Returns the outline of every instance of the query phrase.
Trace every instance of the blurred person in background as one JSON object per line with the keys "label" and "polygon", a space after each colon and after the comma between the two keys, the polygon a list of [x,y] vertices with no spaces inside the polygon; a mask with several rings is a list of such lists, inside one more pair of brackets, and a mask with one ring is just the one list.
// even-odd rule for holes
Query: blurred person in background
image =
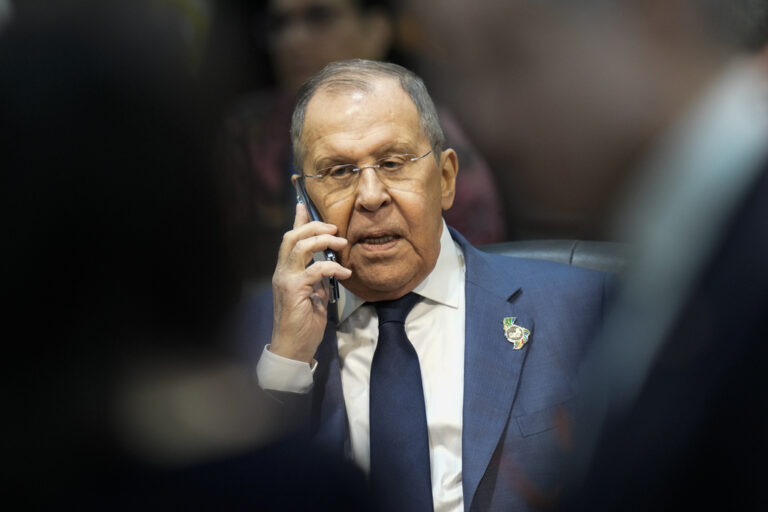
{"label": "blurred person in background", "polygon": [[[247,278],[259,281],[267,277],[284,232],[291,227],[295,203],[290,177],[294,172],[288,131],[295,94],[301,84],[329,62],[351,58],[399,61],[403,58],[395,49],[395,15],[389,1],[382,0],[273,0],[268,3],[267,14],[253,24],[267,40],[276,82],[275,90],[254,92],[240,100],[227,118],[223,140],[224,181],[228,196],[229,219],[240,260]],[[471,243],[484,244],[505,240],[506,233],[500,198],[488,165],[476,151],[450,111],[440,107],[440,117],[449,142],[460,154],[462,171],[457,182],[457,194],[454,206],[447,214],[447,221],[465,234]],[[271,255],[266,261],[258,256],[265,254]]]}
{"label": "blurred person in background", "polygon": [[744,45],[751,40],[764,41],[767,9],[765,1],[645,0],[564,2],[556,0],[514,0],[507,2],[414,2],[410,5],[426,28],[432,49],[450,57],[450,80],[435,81],[473,102],[456,103],[486,154],[516,161],[516,188],[504,192],[525,200],[520,207],[539,209],[589,224],[598,223],[614,237],[632,242],[637,259],[585,370],[583,414],[575,426],[567,508],[577,510],[651,510],[702,507],[763,511],[768,505],[763,487],[768,457],[768,389],[765,378],[768,294],[768,99],[764,72]]}
{"label": "blurred person in background", "polygon": [[[364,506],[362,477],[329,456],[317,456],[303,442],[279,443],[286,432],[266,399],[260,399],[249,368],[238,361],[230,343],[226,325],[239,296],[240,280],[230,263],[212,165],[212,131],[216,126],[215,91],[204,97],[187,61],[188,49],[175,29],[180,25],[177,12],[162,2],[79,2],[19,10],[0,34],[0,157],[4,264],[2,268],[4,315],[2,474],[3,496],[26,507],[124,508],[192,505],[196,508],[249,507],[262,510],[357,509]],[[290,492],[296,482],[305,482],[311,496]]]}
{"label": "blurred person in background", "polygon": [[[645,84],[641,70],[622,58],[620,48],[601,47],[597,33],[591,41],[557,44],[556,39],[568,40],[567,23],[562,32],[553,27],[551,41],[536,35],[544,32],[535,21],[537,6],[525,7],[534,26],[511,18],[500,5],[488,2],[458,6],[455,1],[436,9],[433,16],[427,16],[425,7],[433,3],[402,2],[403,17],[439,36],[422,38],[421,51],[426,61],[434,62],[432,79],[437,94],[445,97],[494,169],[514,169],[514,172],[497,172],[497,178],[504,195],[510,232],[516,237],[568,236],[605,239],[617,236],[611,223],[625,184],[615,173],[603,172],[603,168],[628,168],[654,139],[647,126],[650,118],[675,117],[675,106],[657,104],[648,96],[653,93]],[[749,27],[738,35],[728,34],[730,48],[746,49],[759,47],[763,22],[723,2],[710,0],[725,15],[714,20]],[[683,97],[700,72],[695,60],[670,69],[653,71],[674,78]],[[723,29],[706,28],[703,38],[719,37]],[[599,112],[618,111],[614,118],[627,117],[627,122],[615,122]],[[632,143],[611,144],[613,137],[636,141]],[[715,43],[711,60],[724,51]],[[588,86],[594,81],[605,84],[603,89]],[[635,67],[635,74],[618,70]],[[478,33],[487,34],[481,41],[475,40]],[[552,62],[551,66],[538,65],[541,61]],[[657,9],[640,5],[638,9]],[[594,55],[589,60],[582,55]]]}

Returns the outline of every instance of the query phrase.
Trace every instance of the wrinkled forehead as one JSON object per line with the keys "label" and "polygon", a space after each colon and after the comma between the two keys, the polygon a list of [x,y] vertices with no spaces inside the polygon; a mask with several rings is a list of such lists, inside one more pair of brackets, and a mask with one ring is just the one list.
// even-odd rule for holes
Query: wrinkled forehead
{"label": "wrinkled forehead", "polygon": [[324,86],[315,93],[307,105],[302,137],[308,160],[332,153],[354,157],[364,157],[376,151],[379,146],[395,143],[402,145],[411,143],[414,147],[426,138],[421,126],[416,105],[395,79],[383,78],[368,82],[364,85],[339,83]]}

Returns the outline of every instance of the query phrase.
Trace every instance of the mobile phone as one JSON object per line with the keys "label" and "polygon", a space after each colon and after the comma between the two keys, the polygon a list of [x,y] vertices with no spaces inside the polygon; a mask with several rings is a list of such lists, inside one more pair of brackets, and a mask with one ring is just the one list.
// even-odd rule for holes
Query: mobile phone
{"label": "mobile phone", "polygon": [[[305,205],[308,209],[311,220],[324,222],[316,208],[307,194],[304,181],[304,176],[297,178],[294,183],[297,196],[297,202]],[[329,277],[328,282],[330,291],[329,296],[329,302],[334,303],[338,300],[339,296],[338,280],[334,277]],[[321,254],[326,261],[337,262],[337,257],[334,251],[327,249],[317,254]]]}

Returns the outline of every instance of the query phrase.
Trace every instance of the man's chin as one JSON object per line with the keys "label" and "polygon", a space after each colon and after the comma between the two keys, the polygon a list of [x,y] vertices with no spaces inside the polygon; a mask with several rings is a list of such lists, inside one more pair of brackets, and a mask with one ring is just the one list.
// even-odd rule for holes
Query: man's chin
{"label": "man's chin", "polygon": [[413,289],[419,283],[415,282],[414,276],[405,276],[389,275],[383,272],[376,272],[374,268],[369,267],[360,273],[354,273],[351,278],[343,282],[344,286],[350,291],[359,297],[367,301],[373,301],[390,300],[398,298],[404,295]]}

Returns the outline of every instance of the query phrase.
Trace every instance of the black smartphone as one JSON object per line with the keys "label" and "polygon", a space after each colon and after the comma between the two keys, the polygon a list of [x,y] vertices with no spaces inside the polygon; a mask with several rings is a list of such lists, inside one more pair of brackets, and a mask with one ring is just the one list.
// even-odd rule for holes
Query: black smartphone
{"label": "black smartphone", "polygon": [[[307,194],[303,177],[299,177],[294,181],[297,197],[297,202],[305,205],[308,209],[311,220],[324,222],[323,221],[316,208]],[[334,303],[338,300],[339,295],[338,280],[334,277],[330,277],[329,282],[329,302]],[[327,249],[320,253],[326,261],[330,261],[337,262],[337,257],[334,251]]]}

